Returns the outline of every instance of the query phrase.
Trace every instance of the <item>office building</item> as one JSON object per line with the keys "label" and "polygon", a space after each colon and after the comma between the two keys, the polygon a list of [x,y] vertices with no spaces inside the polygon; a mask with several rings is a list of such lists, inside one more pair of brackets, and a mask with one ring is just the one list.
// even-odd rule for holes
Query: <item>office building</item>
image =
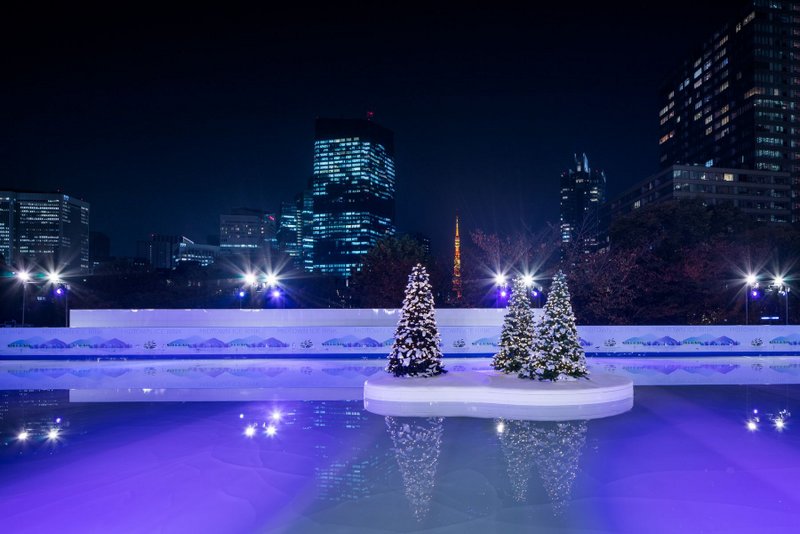
{"label": "office building", "polygon": [[245,253],[272,248],[276,245],[276,232],[277,222],[274,214],[262,210],[249,208],[236,208],[225,214],[220,215],[220,252],[227,254]]}
{"label": "office building", "polygon": [[177,262],[177,248],[182,239],[182,236],[171,235],[151,234],[149,241],[137,241],[137,252],[136,257],[145,260],[148,264],[150,269],[174,269]]}
{"label": "office building", "polygon": [[780,172],[733,169],[699,166],[674,165],[635,185],[610,203],[610,218],[614,219],[650,205],[681,199],[699,199],[708,204],[718,204],[727,203],[740,209],[755,221],[770,223],[788,223],[790,219],[790,197],[791,189],[789,173]]}
{"label": "office building", "polygon": [[313,200],[313,270],[340,278],[347,277],[360,267],[360,260],[381,238],[395,234],[395,174],[393,133],[370,120],[350,119],[317,119],[314,149],[312,188]]}
{"label": "office building", "polygon": [[[660,162],[662,169],[675,165],[701,165],[717,168],[747,170],[789,174],[791,188],[790,207],[793,221],[797,221],[800,214],[800,66],[800,1],[751,0],[745,3],[733,19],[724,24],[687,57],[666,82],[659,96]],[[782,210],[770,215],[782,219]],[[780,199],[781,206],[787,201]]]}
{"label": "office building", "polygon": [[204,267],[213,264],[220,253],[220,247],[206,244],[198,244],[183,236],[177,245],[175,257],[175,263],[176,267],[183,262],[194,262]]}
{"label": "office building", "polygon": [[313,230],[313,197],[311,189],[297,195],[293,201],[282,201],[277,234],[278,247],[293,258],[297,266],[307,271],[313,270],[313,245],[314,241]]}
{"label": "office building", "polygon": [[577,244],[587,252],[592,252],[603,246],[607,230],[601,222],[601,208],[605,202],[606,188],[606,177],[602,170],[591,168],[586,154],[576,154],[574,158],[574,167],[562,173],[560,183],[560,231],[562,246],[569,244]]}
{"label": "office building", "polygon": [[0,252],[8,264],[22,265],[28,263],[37,263],[42,267],[60,272],[87,273],[90,267],[89,254],[89,217],[90,207],[89,203],[61,193],[45,193],[0,191]]}

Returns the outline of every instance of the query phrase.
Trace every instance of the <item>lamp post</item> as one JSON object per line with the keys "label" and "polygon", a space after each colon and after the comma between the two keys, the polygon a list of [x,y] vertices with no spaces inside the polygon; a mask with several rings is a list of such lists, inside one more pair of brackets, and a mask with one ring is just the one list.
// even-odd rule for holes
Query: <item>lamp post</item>
{"label": "lamp post", "polygon": [[21,271],[23,272],[16,273],[16,277],[21,281],[23,287],[22,308],[22,326],[25,327],[26,298],[27,285],[31,280],[31,275],[25,271]]}
{"label": "lamp post", "polygon": [[69,305],[68,301],[69,297],[69,292],[70,288],[68,284],[63,283],[59,283],[55,289],[54,292],[57,297],[63,297],[64,299],[65,327],[69,327]]}
{"label": "lamp post", "polygon": [[777,276],[773,281],[773,286],[779,295],[783,296],[785,300],[785,323],[788,327],[789,323],[789,317],[788,300],[790,289],[782,276]]}
{"label": "lamp post", "polygon": [[65,311],[65,327],[69,327],[69,319],[68,296],[70,288],[61,278],[59,272],[49,272],[47,275],[47,279],[54,287],[54,295],[59,298],[64,297]]}
{"label": "lamp post", "polygon": [[745,310],[746,320],[746,325],[749,325],[749,303],[751,290],[754,290],[758,285],[757,277],[753,274],[748,274],[745,280],[747,285],[746,288]]}
{"label": "lamp post", "polygon": [[500,273],[495,276],[495,282],[497,286],[496,305],[498,308],[503,307],[504,302],[508,295],[507,283],[507,279],[505,275]]}

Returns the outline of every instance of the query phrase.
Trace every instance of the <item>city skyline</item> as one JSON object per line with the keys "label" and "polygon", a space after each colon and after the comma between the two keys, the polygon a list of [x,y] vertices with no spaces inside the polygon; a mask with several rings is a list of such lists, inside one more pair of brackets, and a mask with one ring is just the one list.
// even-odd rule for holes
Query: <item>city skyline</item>
{"label": "city skyline", "polygon": [[[305,187],[311,173],[315,117],[364,117],[373,110],[376,121],[395,132],[397,147],[397,225],[401,231],[430,234],[437,256],[450,255],[452,218],[459,212],[465,235],[472,228],[504,233],[521,224],[557,223],[559,177],[575,152],[586,152],[606,170],[610,198],[658,169],[657,88],[690,50],[733,14],[735,9],[682,3],[657,17],[612,6],[593,7],[575,14],[557,7],[490,13],[436,8],[430,13],[363,11],[356,14],[325,12],[270,17],[268,13],[196,12],[187,23],[181,13],[132,13],[124,20],[107,21],[95,13],[22,14],[9,47],[13,54],[10,82],[2,90],[9,106],[0,176],[8,189],[60,190],[93,203],[92,230],[109,234],[114,255],[132,255],[135,243],[150,233],[185,235],[200,243],[217,231],[219,214],[244,205],[273,212]],[[669,38],[674,27],[694,39]]]}

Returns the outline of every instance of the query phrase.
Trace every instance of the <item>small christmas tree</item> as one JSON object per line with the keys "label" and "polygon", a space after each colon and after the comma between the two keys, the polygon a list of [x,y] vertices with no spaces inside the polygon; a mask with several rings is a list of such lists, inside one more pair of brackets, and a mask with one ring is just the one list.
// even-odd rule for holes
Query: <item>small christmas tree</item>
{"label": "small christmas tree", "polygon": [[584,350],[580,344],[564,273],[560,271],[554,277],[541,322],[536,326],[532,354],[518,374],[522,378],[554,381],[584,377],[588,374]]}
{"label": "small christmas tree", "polygon": [[436,324],[434,313],[434,303],[428,274],[422,264],[417,264],[412,270],[406,289],[402,308],[386,370],[396,376],[430,377],[445,373],[442,363],[442,354],[440,348],[440,337]]}
{"label": "small christmas tree", "polygon": [[516,277],[513,282],[511,298],[505,316],[500,338],[500,350],[493,358],[491,364],[493,368],[504,373],[516,373],[520,371],[523,365],[529,358],[533,344],[534,326],[534,318],[527,287],[522,277]]}

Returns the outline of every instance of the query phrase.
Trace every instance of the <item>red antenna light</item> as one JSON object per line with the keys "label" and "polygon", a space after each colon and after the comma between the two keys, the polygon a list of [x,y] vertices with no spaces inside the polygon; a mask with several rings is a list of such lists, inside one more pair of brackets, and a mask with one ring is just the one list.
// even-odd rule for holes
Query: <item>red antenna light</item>
{"label": "red antenna light", "polygon": [[372,120],[374,117],[374,112],[372,111],[367,111],[366,116],[367,114],[367,120]]}

